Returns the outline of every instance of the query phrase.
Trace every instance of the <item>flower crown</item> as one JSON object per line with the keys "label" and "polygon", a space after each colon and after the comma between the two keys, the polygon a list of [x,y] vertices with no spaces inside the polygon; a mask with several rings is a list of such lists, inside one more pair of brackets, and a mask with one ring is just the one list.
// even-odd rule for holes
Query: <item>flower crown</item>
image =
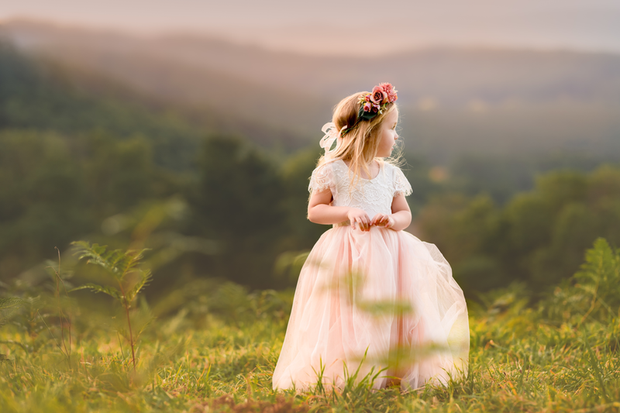
{"label": "flower crown", "polygon": [[358,118],[370,120],[379,114],[382,114],[389,103],[393,103],[398,99],[397,92],[390,83],[383,83],[373,88],[372,92],[360,98],[360,107],[358,115]]}
{"label": "flower crown", "polygon": [[349,127],[343,129],[340,133],[341,137],[354,128],[361,120],[370,120],[380,114],[382,114],[388,105],[395,102],[398,98],[396,89],[389,83],[382,83],[373,88],[372,92],[361,97],[359,101],[360,106],[357,119],[355,123]]}

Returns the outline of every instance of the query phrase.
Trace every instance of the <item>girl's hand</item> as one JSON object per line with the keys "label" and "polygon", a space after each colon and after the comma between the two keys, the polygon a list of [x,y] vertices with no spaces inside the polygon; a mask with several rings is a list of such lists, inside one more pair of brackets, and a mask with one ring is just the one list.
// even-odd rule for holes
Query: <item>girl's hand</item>
{"label": "girl's hand", "polygon": [[382,214],[378,213],[380,214],[375,215],[371,222],[371,225],[376,226],[382,226],[388,229],[390,229],[394,226],[395,222],[393,217],[389,214]]}
{"label": "girl's hand", "polygon": [[369,217],[366,212],[361,209],[357,208],[350,208],[347,214],[350,223],[354,230],[356,226],[363,231],[370,231],[371,222]]}

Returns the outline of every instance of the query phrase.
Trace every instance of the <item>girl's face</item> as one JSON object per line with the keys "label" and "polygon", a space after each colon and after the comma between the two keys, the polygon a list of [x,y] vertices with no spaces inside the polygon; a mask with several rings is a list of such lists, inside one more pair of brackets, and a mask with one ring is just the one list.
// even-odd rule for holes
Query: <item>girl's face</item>
{"label": "girl's face", "polygon": [[395,130],[398,120],[398,109],[394,109],[384,118],[380,126],[379,133],[379,143],[376,157],[389,157],[391,153],[398,136]]}

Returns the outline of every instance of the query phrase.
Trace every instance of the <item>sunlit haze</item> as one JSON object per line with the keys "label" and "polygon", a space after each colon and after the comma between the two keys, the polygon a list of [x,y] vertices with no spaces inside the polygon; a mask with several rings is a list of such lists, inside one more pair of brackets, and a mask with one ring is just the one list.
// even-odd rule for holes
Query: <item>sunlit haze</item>
{"label": "sunlit haze", "polygon": [[435,1],[403,0],[383,2],[365,0],[351,1],[320,0],[301,2],[278,0],[253,1],[241,0],[219,1],[181,0],[174,2],[158,0],[137,0],[130,2],[116,0],[87,2],[75,0],[27,0],[15,1],[1,0],[0,21],[35,20],[87,28],[110,29],[149,35],[174,32],[214,35],[239,42],[254,44],[274,49],[333,54],[371,54],[390,51],[438,46],[479,46],[509,48],[564,49],[620,52],[620,2],[613,0],[539,0],[511,1],[472,0],[468,1],[442,0]]}

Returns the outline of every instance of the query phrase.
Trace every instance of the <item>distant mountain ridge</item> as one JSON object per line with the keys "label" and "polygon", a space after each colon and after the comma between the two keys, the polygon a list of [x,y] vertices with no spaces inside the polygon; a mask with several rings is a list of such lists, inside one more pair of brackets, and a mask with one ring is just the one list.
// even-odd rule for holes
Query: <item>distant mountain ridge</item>
{"label": "distant mountain ridge", "polygon": [[432,96],[447,103],[463,104],[473,97],[486,98],[493,102],[501,99],[552,100],[562,96],[580,99],[599,99],[620,101],[620,54],[590,53],[566,51],[546,51],[474,49],[435,49],[389,54],[372,58],[318,56],[269,51],[253,46],[238,45],[221,39],[186,35],[173,35],[157,37],[138,37],[116,33],[64,28],[39,23],[9,22],[0,27],[23,50],[52,51],[60,58],[84,62],[90,58],[103,65],[108,58],[148,58],[174,62],[181,67],[186,66],[234,76],[257,84],[281,87],[319,96],[337,96],[382,78],[400,86],[407,100],[421,96]]}
{"label": "distant mountain ridge", "polygon": [[[533,152],[556,150],[591,151],[605,155],[617,143],[620,129],[620,55],[563,51],[549,52],[518,50],[473,50],[439,49],[384,55],[373,58],[325,57],[269,51],[255,47],[238,45],[217,39],[177,35],[143,38],[114,33],[55,27],[41,23],[13,22],[0,26],[0,30],[22,50],[44,56],[83,70],[101,73],[155,98],[178,107],[195,108],[194,115],[200,116],[201,108],[211,108],[234,119],[244,119],[251,124],[262,124],[289,140],[289,147],[301,146],[318,138],[320,125],[331,117],[330,110],[340,97],[384,81],[391,81],[398,88],[405,135],[414,137],[416,149],[438,160],[451,158],[464,151],[489,153],[510,151]],[[253,140],[251,127],[247,131]]]}
{"label": "distant mountain ridge", "polygon": [[[95,72],[121,82],[141,93],[179,107],[190,106],[194,114],[213,110],[222,117],[244,122],[260,124],[258,128],[272,129],[273,133],[288,137],[294,140],[305,132],[304,128],[314,117],[315,112],[325,108],[324,113],[329,114],[329,106],[322,100],[286,89],[237,76],[229,70],[197,66],[161,52],[158,40],[148,40],[115,34],[63,29],[41,24],[21,23],[0,26],[0,32],[24,52],[51,59],[78,70]],[[279,114],[283,111],[288,112],[284,118]],[[263,138],[264,143],[269,143],[269,138]],[[272,143],[280,139],[271,139]]]}

